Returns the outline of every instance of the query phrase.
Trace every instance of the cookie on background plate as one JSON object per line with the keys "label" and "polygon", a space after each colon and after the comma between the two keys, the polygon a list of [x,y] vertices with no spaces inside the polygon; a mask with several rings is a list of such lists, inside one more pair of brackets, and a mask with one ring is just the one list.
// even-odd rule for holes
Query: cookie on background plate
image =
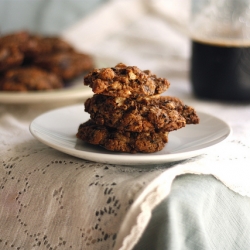
{"label": "cookie on background plate", "polygon": [[45,70],[35,67],[18,67],[20,68],[11,69],[5,72],[3,75],[0,80],[0,90],[7,91],[25,91],[42,90],[59,89],[63,87],[63,83],[61,79],[56,75],[52,73],[44,71]]}
{"label": "cookie on background plate", "polygon": [[0,73],[14,67],[20,66],[23,62],[24,58],[23,52],[22,54],[19,49],[15,46],[10,45],[1,47],[1,43],[0,46]]}
{"label": "cookie on background plate", "polygon": [[63,80],[68,81],[78,76],[87,71],[88,71],[94,67],[94,63],[92,57],[86,54],[70,51],[68,52],[59,52],[42,56],[38,57],[35,61],[34,59],[34,64],[40,67],[56,74],[62,78]]}

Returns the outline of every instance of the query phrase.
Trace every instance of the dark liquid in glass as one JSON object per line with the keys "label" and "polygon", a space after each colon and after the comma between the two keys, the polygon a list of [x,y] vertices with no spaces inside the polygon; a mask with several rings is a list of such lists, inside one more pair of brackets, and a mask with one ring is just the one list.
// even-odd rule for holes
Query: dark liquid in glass
{"label": "dark liquid in glass", "polygon": [[192,41],[191,73],[191,80],[194,94],[200,98],[206,99],[239,101],[250,102],[250,46],[238,46],[222,44],[215,44],[196,41]]}

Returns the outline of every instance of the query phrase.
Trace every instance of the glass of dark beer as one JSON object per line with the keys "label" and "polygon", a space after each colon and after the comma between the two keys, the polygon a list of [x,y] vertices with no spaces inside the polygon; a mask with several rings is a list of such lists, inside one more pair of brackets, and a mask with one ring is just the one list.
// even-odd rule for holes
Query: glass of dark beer
{"label": "glass of dark beer", "polygon": [[190,75],[193,92],[197,98],[207,99],[233,101],[239,101],[250,102],[250,0],[201,0],[199,1],[193,0],[190,30],[192,39],[191,56],[191,71]]}

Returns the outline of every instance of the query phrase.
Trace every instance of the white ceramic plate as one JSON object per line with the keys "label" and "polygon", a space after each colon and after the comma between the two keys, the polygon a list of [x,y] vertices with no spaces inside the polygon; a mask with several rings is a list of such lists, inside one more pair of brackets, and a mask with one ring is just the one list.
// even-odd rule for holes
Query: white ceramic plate
{"label": "white ceramic plate", "polygon": [[168,162],[177,161],[193,157],[202,154],[209,148],[222,142],[229,137],[232,132],[230,126],[220,119],[205,113],[198,112],[200,119],[200,124],[196,125],[187,125],[185,128],[169,133],[169,141],[163,150],[159,152],[147,154],[140,153],[136,154],[119,153],[108,151],[98,146],[94,146],[77,139],[75,135],[81,123],[89,119],[89,114],[85,113],[83,105],[75,105],[50,111],[41,115],[32,121],[30,128],[32,135],[40,141],[49,146],[67,154],[91,161],[113,164],[132,165],[141,165],[158,164]]}
{"label": "white ceramic plate", "polygon": [[42,91],[19,92],[1,91],[0,92],[0,103],[18,104],[19,103],[31,103],[50,102],[54,102],[74,100],[83,100],[93,95],[92,89],[88,87],[83,85],[83,77],[79,78],[70,83],[70,86],[58,90]]}

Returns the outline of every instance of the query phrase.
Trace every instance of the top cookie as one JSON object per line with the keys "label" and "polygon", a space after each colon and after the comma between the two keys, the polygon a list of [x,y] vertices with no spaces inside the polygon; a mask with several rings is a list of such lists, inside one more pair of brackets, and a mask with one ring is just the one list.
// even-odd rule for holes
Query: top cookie
{"label": "top cookie", "polygon": [[138,67],[134,66],[127,66],[121,63],[111,68],[93,69],[89,74],[84,77],[84,85],[87,85],[91,87],[94,93],[99,94],[118,97],[131,98],[142,96],[150,96],[160,94],[167,90],[170,85],[169,81],[163,78],[158,78],[148,70],[142,71]]}

